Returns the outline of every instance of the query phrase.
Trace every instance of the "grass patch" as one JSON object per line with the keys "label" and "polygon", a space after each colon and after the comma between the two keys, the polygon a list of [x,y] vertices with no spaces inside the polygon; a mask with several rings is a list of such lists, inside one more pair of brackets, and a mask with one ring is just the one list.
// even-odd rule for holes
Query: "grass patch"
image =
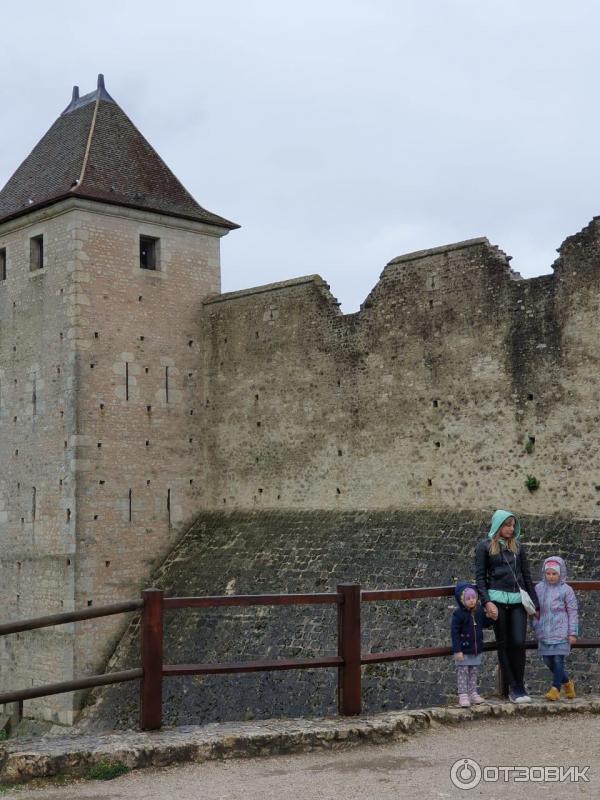
{"label": "grass patch", "polygon": [[91,768],[88,772],[86,776],[88,779],[97,780],[111,780],[129,772],[130,768],[120,761],[110,762],[106,761],[104,762],[100,762]]}

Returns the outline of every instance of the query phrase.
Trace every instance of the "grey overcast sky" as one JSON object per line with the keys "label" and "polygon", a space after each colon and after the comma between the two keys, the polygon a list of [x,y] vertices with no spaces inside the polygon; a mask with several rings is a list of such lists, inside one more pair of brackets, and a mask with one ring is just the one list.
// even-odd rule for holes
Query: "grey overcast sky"
{"label": "grey overcast sky", "polygon": [[357,309],[390,259],[402,253],[484,235],[513,257],[512,267],[526,277],[549,271],[561,241],[600,213],[600,161],[598,155],[600,48],[600,5],[594,0],[212,0],[105,0],[101,3],[32,0],[1,5],[2,48],[0,154],[1,186],[68,103],[74,83],[85,93],[95,88],[97,72],[104,72],[108,90],[201,205],[243,225],[222,240],[223,291],[227,291],[316,272],[328,281],[346,313]]}

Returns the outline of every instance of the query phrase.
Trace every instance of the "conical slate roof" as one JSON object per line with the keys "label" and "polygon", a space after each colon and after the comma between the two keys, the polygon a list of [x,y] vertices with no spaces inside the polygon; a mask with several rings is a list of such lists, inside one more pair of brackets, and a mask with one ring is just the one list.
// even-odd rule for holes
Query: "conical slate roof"
{"label": "conical slate roof", "polygon": [[72,196],[199,221],[234,230],[238,225],[202,208],[187,191],[121,109],[105,90],[103,78],[100,74],[97,90],[80,98],[76,86],[70,104],[0,191],[0,222],[13,218]]}

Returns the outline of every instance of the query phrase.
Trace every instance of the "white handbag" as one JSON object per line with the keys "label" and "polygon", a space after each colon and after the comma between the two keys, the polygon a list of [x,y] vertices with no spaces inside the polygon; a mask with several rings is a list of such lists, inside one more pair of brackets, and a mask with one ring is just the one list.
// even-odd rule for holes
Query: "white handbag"
{"label": "white handbag", "polygon": [[524,608],[526,612],[530,617],[536,614],[536,608],[528,592],[524,588],[519,587],[521,597],[521,601]]}

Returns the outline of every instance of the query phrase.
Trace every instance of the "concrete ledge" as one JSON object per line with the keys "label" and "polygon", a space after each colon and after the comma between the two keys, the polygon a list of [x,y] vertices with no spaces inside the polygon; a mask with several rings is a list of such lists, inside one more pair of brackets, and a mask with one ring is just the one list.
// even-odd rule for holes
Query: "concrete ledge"
{"label": "concrete ledge", "polygon": [[531,704],[517,705],[497,700],[467,709],[455,707],[438,707],[405,711],[397,711],[347,718],[272,720],[207,724],[203,726],[187,726],[150,733],[131,731],[91,736],[72,735],[6,743],[0,747],[0,783],[22,783],[37,778],[60,776],[84,777],[92,766],[105,761],[119,761],[131,768],[162,767],[179,763],[297,753],[320,749],[332,749],[365,743],[378,744],[396,740],[406,740],[409,735],[444,725],[464,723],[482,718],[541,717],[572,713],[600,713],[600,696],[588,696],[574,700],[550,703],[536,697]]}

